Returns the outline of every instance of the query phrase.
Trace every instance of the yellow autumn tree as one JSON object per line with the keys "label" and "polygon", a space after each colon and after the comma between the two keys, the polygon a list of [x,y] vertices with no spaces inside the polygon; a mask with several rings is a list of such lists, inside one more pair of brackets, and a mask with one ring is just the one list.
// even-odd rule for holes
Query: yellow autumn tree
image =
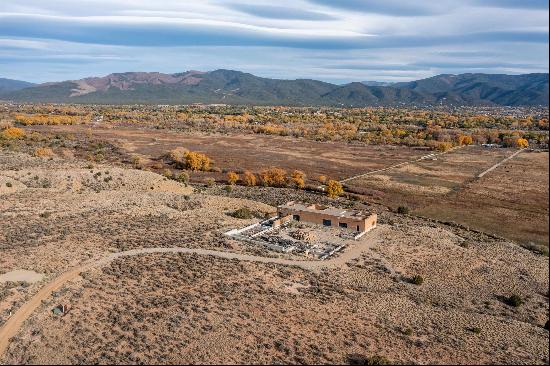
{"label": "yellow autumn tree", "polygon": [[243,179],[244,183],[248,186],[255,186],[257,182],[257,179],[255,175],[249,171],[245,171]]}
{"label": "yellow autumn tree", "polygon": [[301,189],[305,187],[305,173],[299,170],[294,170],[291,175],[291,179],[297,188]]}
{"label": "yellow autumn tree", "polygon": [[240,178],[238,174],[234,172],[229,172],[227,175],[227,182],[231,185],[235,185]]}
{"label": "yellow autumn tree", "polygon": [[209,157],[204,154],[190,151],[185,153],[186,167],[191,170],[196,171],[207,171],[210,169],[211,161]]}
{"label": "yellow autumn tree", "polygon": [[331,198],[335,198],[339,196],[344,193],[343,187],[341,183],[335,180],[329,180],[327,184],[326,191],[327,195]]}
{"label": "yellow autumn tree", "polygon": [[282,187],[286,186],[286,178],[287,172],[283,169],[275,167],[271,167],[273,168],[266,169],[261,172],[260,175],[261,180],[264,185],[269,186],[278,187]]}
{"label": "yellow autumn tree", "polygon": [[527,139],[523,138],[518,138],[515,143],[516,147],[521,148],[527,148],[529,145],[529,143]]}
{"label": "yellow autumn tree", "polygon": [[472,136],[466,135],[460,135],[458,138],[458,144],[462,146],[465,145],[471,145],[473,144],[473,140]]}

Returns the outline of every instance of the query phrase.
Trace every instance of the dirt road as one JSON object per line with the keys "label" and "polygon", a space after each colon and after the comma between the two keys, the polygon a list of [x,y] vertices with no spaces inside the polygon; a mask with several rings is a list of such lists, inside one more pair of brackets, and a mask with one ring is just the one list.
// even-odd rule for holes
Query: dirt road
{"label": "dirt road", "polygon": [[380,169],[374,170],[364,173],[350,177],[339,181],[341,183],[343,183],[360,178],[370,175],[397,168],[406,165],[423,160],[436,158],[438,156],[446,154],[457,150],[465,146],[458,146],[447,151],[439,153],[433,153],[416,158],[412,160],[392,165],[388,167]]}
{"label": "dirt road", "polygon": [[[323,268],[332,268],[342,266],[347,262],[358,257],[377,241],[372,239],[369,241],[363,239],[337,257],[323,261],[316,261],[294,260],[279,258],[272,258],[229,252],[204,249],[193,249],[180,247],[170,248],[146,248],[114,253],[102,259],[84,264],[68,271],[57,277],[41,289],[27,302],[20,307],[12,317],[11,316],[0,330],[0,359],[7,348],[12,337],[15,336],[23,324],[41,304],[43,300],[47,299],[52,293],[60,288],[67,282],[77,277],[82,273],[92,268],[104,266],[115,259],[145,254],[160,253],[178,253],[193,254],[213,256],[221,258],[266,263],[272,263],[289,266],[295,266],[312,271],[317,271]],[[372,233],[367,235],[371,237]]]}
{"label": "dirt road", "polygon": [[510,160],[520,153],[526,149],[521,149],[519,150],[507,157],[502,160],[496,164],[492,166],[478,175],[477,178],[481,178],[482,177],[486,174],[497,168],[504,163]]}

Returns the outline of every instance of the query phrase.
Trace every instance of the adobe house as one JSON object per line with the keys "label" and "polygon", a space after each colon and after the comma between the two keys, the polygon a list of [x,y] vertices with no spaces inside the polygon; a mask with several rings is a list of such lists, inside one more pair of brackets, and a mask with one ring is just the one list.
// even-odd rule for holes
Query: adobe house
{"label": "adobe house", "polygon": [[375,228],[377,223],[377,215],[373,213],[369,214],[354,210],[341,209],[314,204],[311,205],[299,202],[292,201],[277,207],[279,219],[272,224],[276,226],[290,220],[302,221],[319,225],[344,228],[355,231],[358,233],[355,237],[357,239],[367,232]]}

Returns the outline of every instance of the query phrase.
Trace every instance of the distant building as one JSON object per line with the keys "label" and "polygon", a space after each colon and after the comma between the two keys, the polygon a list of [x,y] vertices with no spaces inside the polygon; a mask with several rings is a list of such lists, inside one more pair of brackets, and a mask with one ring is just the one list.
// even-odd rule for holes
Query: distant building
{"label": "distant building", "polygon": [[308,204],[292,201],[277,207],[279,219],[274,224],[274,226],[279,225],[289,220],[301,221],[325,226],[336,227],[352,230],[357,232],[356,239],[365,233],[375,228],[377,224],[377,215],[373,213],[370,214],[355,210],[342,209],[314,204]]}

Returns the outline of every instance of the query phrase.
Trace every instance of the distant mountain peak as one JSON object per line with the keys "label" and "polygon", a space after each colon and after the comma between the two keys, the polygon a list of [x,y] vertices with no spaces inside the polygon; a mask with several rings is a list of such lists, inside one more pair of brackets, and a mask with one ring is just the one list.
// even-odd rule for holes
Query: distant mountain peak
{"label": "distant mountain peak", "polygon": [[398,106],[407,105],[428,106],[442,103],[460,105],[548,105],[548,74],[505,75],[501,74],[443,74],[420,80],[401,83],[373,82],[354,82],[344,85],[337,85],[309,79],[285,80],[258,77],[241,71],[219,69],[207,72],[193,70],[170,74],[155,72],[135,72],[115,73],[100,77],[89,77],[84,79],[36,85],[19,84],[18,89],[9,89],[1,93],[3,98],[16,101],[39,102],[126,104],[141,103],[170,104],[213,103],[256,105],[333,106]]}

